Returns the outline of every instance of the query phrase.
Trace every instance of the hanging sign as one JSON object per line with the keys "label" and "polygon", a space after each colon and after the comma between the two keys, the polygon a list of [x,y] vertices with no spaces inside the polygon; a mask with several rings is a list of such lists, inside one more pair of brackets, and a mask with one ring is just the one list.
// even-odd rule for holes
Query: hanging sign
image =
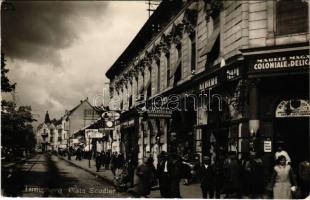
{"label": "hanging sign", "polygon": [[103,136],[104,135],[97,130],[99,129],[85,129],[85,138],[102,138]]}
{"label": "hanging sign", "polygon": [[310,117],[310,105],[309,100],[305,100],[297,99],[295,100],[281,101],[277,107],[275,113],[276,118],[281,118],[300,117]]}
{"label": "hanging sign", "polygon": [[264,152],[272,152],[272,142],[270,141],[264,141]]}

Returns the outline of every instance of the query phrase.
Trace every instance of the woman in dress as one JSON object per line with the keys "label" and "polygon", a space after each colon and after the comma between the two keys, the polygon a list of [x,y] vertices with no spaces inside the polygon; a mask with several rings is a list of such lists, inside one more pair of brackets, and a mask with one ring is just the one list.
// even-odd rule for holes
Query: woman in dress
{"label": "woman in dress", "polygon": [[296,182],[294,174],[292,169],[290,165],[287,164],[287,161],[285,156],[281,155],[278,159],[278,163],[279,164],[275,165],[273,174],[272,179],[274,184],[273,189],[273,194],[275,199],[291,199],[292,197],[292,191],[296,190]]}

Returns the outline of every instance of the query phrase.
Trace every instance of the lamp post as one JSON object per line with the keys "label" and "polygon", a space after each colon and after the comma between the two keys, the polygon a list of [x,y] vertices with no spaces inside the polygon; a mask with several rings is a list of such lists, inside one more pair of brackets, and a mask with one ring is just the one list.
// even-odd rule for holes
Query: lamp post
{"label": "lamp post", "polygon": [[91,168],[91,154],[90,141],[91,138],[89,134],[88,140],[89,138],[89,161],[88,165],[89,163],[89,168]]}

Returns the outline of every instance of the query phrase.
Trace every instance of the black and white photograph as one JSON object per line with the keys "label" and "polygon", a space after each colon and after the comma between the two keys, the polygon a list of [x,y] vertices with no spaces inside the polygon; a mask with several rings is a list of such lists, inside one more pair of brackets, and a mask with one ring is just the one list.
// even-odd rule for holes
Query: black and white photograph
{"label": "black and white photograph", "polygon": [[238,199],[310,199],[310,94],[309,0],[142,0],[138,1],[88,0],[1,0],[1,197],[44,198],[135,198]]}

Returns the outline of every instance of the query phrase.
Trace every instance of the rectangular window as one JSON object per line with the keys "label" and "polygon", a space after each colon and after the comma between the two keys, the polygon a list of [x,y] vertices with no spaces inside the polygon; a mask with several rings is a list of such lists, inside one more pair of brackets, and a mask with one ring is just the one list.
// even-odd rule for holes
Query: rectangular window
{"label": "rectangular window", "polygon": [[167,64],[167,87],[169,87],[170,83],[170,53],[168,53],[166,54]]}
{"label": "rectangular window", "polygon": [[193,36],[191,38],[191,72],[194,72],[196,68],[196,41],[195,34],[193,34]]}
{"label": "rectangular window", "polygon": [[285,0],[281,0],[276,2],[276,18],[277,34],[280,35],[299,33],[308,32],[308,4],[306,1],[300,0],[293,0],[289,1]]}
{"label": "rectangular window", "polygon": [[156,69],[158,69],[157,72],[157,91],[160,92],[161,90],[160,84],[161,86],[160,81],[161,83],[160,76],[161,78],[160,74],[161,75],[160,71],[161,73],[160,62],[161,61],[157,60],[156,64],[158,68]]}

